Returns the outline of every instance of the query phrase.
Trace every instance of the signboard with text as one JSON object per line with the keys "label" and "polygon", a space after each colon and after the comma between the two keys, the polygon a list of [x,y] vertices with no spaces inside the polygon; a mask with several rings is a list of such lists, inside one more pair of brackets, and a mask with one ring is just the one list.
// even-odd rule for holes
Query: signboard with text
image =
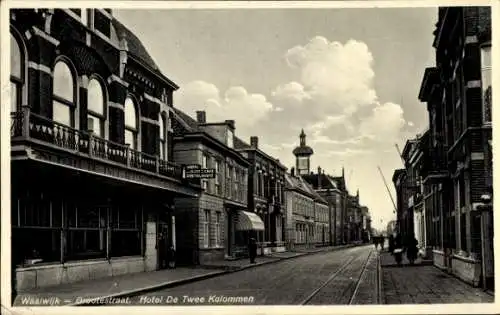
{"label": "signboard with text", "polygon": [[198,165],[186,165],[184,168],[184,178],[187,179],[210,179],[215,178],[215,169],[203,169]]}

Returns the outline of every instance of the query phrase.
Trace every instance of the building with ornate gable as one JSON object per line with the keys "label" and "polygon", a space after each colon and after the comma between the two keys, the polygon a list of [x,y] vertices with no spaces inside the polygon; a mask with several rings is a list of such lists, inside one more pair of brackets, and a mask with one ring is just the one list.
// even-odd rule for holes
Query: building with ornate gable
{"label": "building with ornate gable", "polygon": [[197,197],[201,187],[183,181],[180,167],[173,162],[171,118],[173,109],[172,94],[179,87],[161,72],[138,38],[114,17],[110,9],[10,9],[11,83],[11,203],[13,287],[21,290],[157,269],[166,267],[170,248],[175,246],[175,220],[172,215],[174,198],[178,196]]}

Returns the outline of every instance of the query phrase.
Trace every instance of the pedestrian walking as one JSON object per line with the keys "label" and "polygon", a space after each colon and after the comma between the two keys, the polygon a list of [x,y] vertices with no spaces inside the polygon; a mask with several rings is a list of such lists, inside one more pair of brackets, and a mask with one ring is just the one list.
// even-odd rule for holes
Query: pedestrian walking
{"label": "pedestrian walking", "polygon": [[379,239],[376,235],[375,237],[374,235],[373,240],[376,251],[378,248],[378,243]]}
{"label": "pedestrian walking", "polygon": [[418,252],[418,242],[414,236],[412,235],[410,236],[408,236],[406,243],[406,254],[408,259],[410,263],[412,266],[417,258]]}
{"label": "pedestrian walking", "polygon": [[391,254],[392,256],[394,249],[394,235],[390,234],[392,235],[389,235],[388,239],[389,243],[389,251]]}
{"label": "pedestrian walking", "polygon": [[250,238],[249,245],[249,253],[250,263],[254,264],[255,263],[255,259],[257,255],[257,244],[255,239],[254,238]]}
{"label": "pedestrian walking", "polygon": [[381,251],[385,250],[384,249],[385,236],[384,238],[384,236],[381,236],[379,241],[380,243]]}
{"label": "pedestrian walking", "polygon": [[403,249],[403,244],[402,239],[400,234],[398,233],[395,238],[394,241],[394,249],[393,254],[394,252],[394,257],[398,266],[401,266],[402,261]]}

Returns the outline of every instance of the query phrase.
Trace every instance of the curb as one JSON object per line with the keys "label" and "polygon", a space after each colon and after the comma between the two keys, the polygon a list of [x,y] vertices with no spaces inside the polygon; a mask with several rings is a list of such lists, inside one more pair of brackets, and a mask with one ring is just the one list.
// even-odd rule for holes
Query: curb
{"label": "curb", "polygon": [[144,293],[177,286],[208,279],[227,274],[229,274],[249,269],[282,261],[324,252],[334,251],[342,249],[360,246],[361,245],[355,245],[351,246],[346,246],[329,250],[322,250],[313,252],[301,253],[297,255],[289,257],[279,258],[273,260],[235,268],[233,269],[230,268],[225,270],[212,272],[210,273],[178,280],[171,281],[149,286],[116,293],[100,297],[91,298],[87,299],[93,302],[85,301],[87,302],[69,304],[66,306],[94,306],[105,305],[104,301],[100,302],[99,300],[103,300],[115,298],[124,298],[138,295],[140,293]]}
{"label": "curb", "polygon": [[383,279],[382,268],[380,259],[380,255],[378,252],[377,257],[377,304],[381,305],[384,304],[385,304],[385,299],[383,290],[383,286],[382,277]]}

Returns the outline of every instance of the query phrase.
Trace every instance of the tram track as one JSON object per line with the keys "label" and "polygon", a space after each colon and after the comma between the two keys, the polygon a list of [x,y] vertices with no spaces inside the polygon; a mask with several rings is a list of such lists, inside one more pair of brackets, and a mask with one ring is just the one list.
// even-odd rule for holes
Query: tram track
{"label": "tram track", "polygon": [[366,273],[367,267],[374,252],[372,249],[366,257],[364,254],[357,256],[352,256],[337,269],[332,275],[313,291],[304,299],[301,301],[300,305],[324,305],[325,300],[332,294],[341,299],[340,301],[337,300],[334,304],[352,305],[355,301],[356,296],[358,293],[363,277]]}

